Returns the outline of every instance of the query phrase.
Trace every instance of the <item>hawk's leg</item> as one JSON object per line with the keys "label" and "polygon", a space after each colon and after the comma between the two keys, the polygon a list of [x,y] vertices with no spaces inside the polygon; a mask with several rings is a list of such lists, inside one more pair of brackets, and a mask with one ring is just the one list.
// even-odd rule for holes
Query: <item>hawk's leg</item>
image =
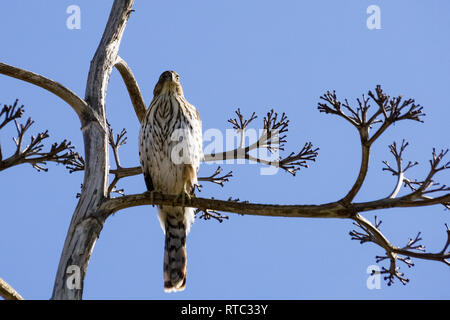
{"label": "hawk's leg", "polygon": [[181,193],[177,196],[176,200],[182,199],[182,207],[185,207],[186,199],[190,200],[193,193],[193,184],[192,182],[196,180],[195,172],[193,166],[190,164],[183,164],[183,172],[182,176],[183,180],[183,187]]}
{"label": "hawk's leg", "polygon": [[154,193],[157,191],[151,190],[153,191],[148,191],[145,193],[149,194],[150,198],[151,203],[152,201],[152,206],[154,206],[153,201],[154,203]]}
{"label": "hawk's leg", "polygon": [[[144,172],[144,176],[145,182],[147,188],[147,192],[151,193],[150,194],[150,197],[152,204],[154,200],[154,191],[155,191],[152,179],[149,173],[148,172]],[[153,203],[152,205],[154,206]]]}
{"label": "hawk's leg", "polygon": [[187,188],[186,184],[185,184],[181,193],[176,196],[175,201],[176,202],[177,202],[181,199],[183,209],[185,206],[186,200],[186,198],[189,202],[191,198],[191,192],[188,191]]}

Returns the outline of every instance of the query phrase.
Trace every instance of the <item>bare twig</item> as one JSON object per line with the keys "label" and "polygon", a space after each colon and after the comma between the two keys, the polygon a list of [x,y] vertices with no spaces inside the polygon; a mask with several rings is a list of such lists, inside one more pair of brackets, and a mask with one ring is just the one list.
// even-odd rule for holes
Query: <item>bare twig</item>
{"label": "bare twig", "polygon": [[300,167],[308,168],[307,161],[315,161],[316,156],[317,158],[319,148],[313,148],[312,142],[307,142],[301,150],[296,154],[293,152],[285,158],[279,160],[279,167],[290,173],[295,176],[296,172],[301,169]]}
{"label": "bare twig", "polygon": [[116,139],[114,139],[114,135],[113,130],[109,124],[108,125],[109,139],[109,143],[113,151],[115,162],[118,170],[119,169],[121,168],[119,155],[118,150],[122,145],[126,144],[127,140],[126,136],[127,132],[125,128],[118,134],[116,135]]}
{"label": "bare twig", "polygon": [[237,118],[231,118],[227,121],[232,124],[234,129],[237,130],[245,130],[250,122],[257,118],[257,117],[254,111],[249,119],[245,119],[240,110],[240,108],[238,108],[235,112],[237,116]]}
{"label": "bare twig", "polygon": [[229,180],[233,175],[232,176],[232,171],[230,171],[224,175],[220,175],[223,169],[219,166],[218,167],[214,173],[210,176],[206,177],[200,177],[199,176],[198,181],[202,181],[211,182],[219,185],[222,187],[224,186],[224,182],[228,182]]}
{"label": "bare twig", "polygon": [[[124,128],[118,135],[117,133],[114,140],[114,133],[111,127],[108,122],[108,130],[109,136],[108,134],[109,143],[112,149],[116,165],[115,173],[122,169],[120,162],[119,152],[119,148],[127,142],[126,134],[127,132]],[[112,193],[116,193],[124,196],[124,189],[116,189],[116,184],[122,177],[117,174],[115,174],[114,178],[108,188],[108,196]]]}
{"label": "bare twig", "polygon": [[[441,150],[438,154],[434,148],[430,162],[430,170],[427,176],[423,181],[411,180],[405,177],[405,172],[409,169],[419,164],[416,162],[409,161],[407,165],[402,169],[402,156],[403,152],[408,145],[408,143],[403,140],[399,149],[395,142],[389,146],[391,152],[394,156],[398,167],[395,169],[386,161],[382,162],[386,165],[382,170],[387,171],[398,177],[395,189],[394,190],[389,197],[392,198],[396,197],[402,184],[406,187],[409,187],[412,192],[403,197],[406,199],[415,199],[419,198],[424,199],[433,199],[428,194],[440,192],[450,191],[450,187],[441,184],[433,180],[433,177],[439,172],[450,168],[450,161],[440,167],[439,165],[449,150]],[[449,202],[443,202],[442,204],[447,208],[449,207]]]}
{"label": "bare twig", "polygon": [[213,219],[221,223],[225,220],[227,220],[230,218],[226,215],[224,215],[219,212],[215,210],[205,209],[196,209],[195,212],[196,217],[200,218],[198,219],[208,220]]}
{"label": "bare twig", "polygon": [[401,186],[405,181],[405,172],[409,169],[417,165],[419,162],[413,162],[409,161],[405,168],[402,167],[402,155],[408,144],[404,139],[399,149],[397,149],[397,145],[394,141],[389,147],[390,151],[393,155],[396,161],[397,169],[392,168],[387,161],[383,161],[385,167],[381,170],[390,172],[394,175],[398,177],[396,185],[393,191],[388,197],[391,198],[395,198],[400,190]]}
{"label": "bare twig", "polygon": [[[434,199],[428,194],[433,194],[443,192],[450,191],[450,187],[442,183],[442,185],[433,179],[436,174],[442,171],[450,168],[450,161],[440,166],[440,164],[448,152],[448,150],[441,150],[438,154],[433,147],[432,155],[432,159],[429,161],[430,165],[430,169],[428,174],[423,181],[412,180],[405,178],[403,179],[404,185],[409,187],[412,192],[404,197],[406,199]],[[450,204],[448,200],[440,203],[448,209]]]}
{"label": "bare twig", "polygon": [[14,103],[11,105],[4,105],[0,112],[0,117],[5,116],[3,120],[0,124],[0,130],[10,122],[21,117],[23,115],[24,111],[24,106],[17,107],[18,105],[18,99],[16,99]]}

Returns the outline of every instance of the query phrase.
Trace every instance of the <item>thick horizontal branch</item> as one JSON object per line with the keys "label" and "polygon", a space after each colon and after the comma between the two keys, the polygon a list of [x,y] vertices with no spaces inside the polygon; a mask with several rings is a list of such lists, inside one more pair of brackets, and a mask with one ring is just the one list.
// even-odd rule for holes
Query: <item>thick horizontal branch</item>
{"label": "thick horizontal branch", "polygon": [[5,64],[0,62],[0,73],[35,85],[40,87],[54,94],[62,99],[70,105],[78,115],[80,119],[84,118],[91,112],[87,106],[86,102],[73,92],[59,83],[36,73],[12,66]]}
{"label": "thick horizontal branch", "polygon": [[287,205],[261,204],[245,202],[228,201],[193,197],[184,201],[179,196],[173,195],[167,195],[156,192],[151,193],[146,192],[141,194],[128,195],[120,197],[108,199],[101,205],[100,213],[107,216],[113,213],[126,208],[144,205],[168,205],[192,207],[205,210],[207,209],[228,212],[245,215],[276,216],[281,217],[333,218],[351,218],[358,212],[372,211],[381,209],[399,207],[415,207],[428,206],[448,202],[450,201],[450,193],[433,199],[408,200],[403,197],[391,199],[387,198],[374,201],[348,204],[344,206],[340,201],[318,205]]}
{"label": "thick horizontal branch", "polygon": [[337,202],[328,204],[318,205],[285,205],[263,204],[250,203],[246,202],[228,201],[193,197],[190,199],[185,199],[185,203],[178,195],[168,195],[155,192],[146,192],[141,194],[128,195],[120,197],[108,199],[102,204],[100,210],[101,214],[108,215],[126,208],[144,205],[168,205],[192,207],[207,210],[207,209],[221,211],[230,212],[245,215],[277,216],[284,217],[299,217],[322,218],[349,218],[351,215],[350,211]]}

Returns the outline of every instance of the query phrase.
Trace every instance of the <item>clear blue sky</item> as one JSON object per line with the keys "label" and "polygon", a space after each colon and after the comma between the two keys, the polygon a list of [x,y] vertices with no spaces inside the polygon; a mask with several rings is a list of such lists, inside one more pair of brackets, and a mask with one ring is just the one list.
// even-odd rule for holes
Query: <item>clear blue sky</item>
{"label": "clear blue sky", "polygon": [[[388,149],[390,143],[406,138],[411,143],[405,155],[407,160],[418,160],[421,164],[410,171],[411,178],[424,178],[432,148],[449,148],[450,20],[450,1],[437,1],[332,1],[205,1],[137,1],[121,42],[120,53],[133,70],[148,104],[152,97],[153,86],[162,70],[173,69],[180,74],[186,97],[199,110],[205,130],[230,128],[226,121],[239,106],[246,115],[255,110],[260,116],[255,126],[261,125],[263,115],[271,108],[287,113],[291,120],[287,149],[295,152],[308,140],[320,148],[318,160],[295,177],[283,172],[270,176],[259,175],[259,165],[225,165],[225,170],[233,170],[235,176],[223,188],[207,184],[199,196],[227,199],[231,196],[252,202],[290,204],[320,204],[340,199],[352,185],[359,169],[360,151],[358,133],[341,119],[319,113],[316,106],[320,95],[334,88],[340,97],[353,100],[380,83],[388,94],[413,98],[425,108],[425,123],[401,122],[389,129],[374,145],[368,178],[358,197],[358,201],[374,200],[390,194],[396,179],[382,170],[382,160],[393,161]],[[153,206],[145,206],[121,211],[108,219],[93,252],[85,281],[84,299],[409,299],[450,298],[450,269],[439,262],[415,260],[416,266],[411,269],[399,264],[411,281],[406,287],[397,282],[389,288],[383,281],[379,291],[366,288],[367,269],[383,251],[374,245],[351,241],[348,232],[353,228],[352,221],[253,217],[230,214],[230,220],[220,224],[215,221],[196,220],[188,239],[188,288],[180,294],[164,294],[162,281],[163,237]],[[63,167],[50,164],[49,173],[39,173],[26,164],[0,173],[0,275],[26,298],[45,299],[50,297],[61,251],[84,173],[69,174]],[[83,97],[89,64],[102,34],[112,1],[1,1],[0,6],[0,61],[40,73],[65,85]],[[73,112],[63,101],[37,87],[0,75],[0,103],[11,103],[17,98],[25,105],[26,115],[35,119],[32,134],[48,129],[51,135],[48,144],[67,138],[83,151],[80,125]],[[446,239],[444,223],[449,223],[449,212],[436,207],[384,210],[375,213],[383,220],[381,231],[396,245],[402,246],[420,230],[428,251],[440,251]],[[107,97],[108,119],[117,132],[126,127],[129,141],[120,151],[123,166],[138,166],[137,138],[139,126],[119,74],[113,70]],[[73,3],[81,7],[81,30],[66,29],[66,8]],[[381,8],[381,30],[368,30],[366,8],[374,3]],[[119,182],[128,194],[144,192],[144,178],[137,176]],[[10,126],[0,137],[4,156],[12,152],[14,128]],[[204,164],[201,168],[201,176],[213,172],[216,166]],[[450,175],[445,172],[439,181],[448,184]]]}

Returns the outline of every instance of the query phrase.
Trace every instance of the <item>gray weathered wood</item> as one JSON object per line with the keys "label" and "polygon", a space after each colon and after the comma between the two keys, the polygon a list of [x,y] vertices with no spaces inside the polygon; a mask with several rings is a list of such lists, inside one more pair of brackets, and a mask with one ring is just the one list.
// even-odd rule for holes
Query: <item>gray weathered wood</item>
{"label": "gray weathered wood", "polygon": [[[115,0],[113,4],[105,30],[96,52],[91,62],[86,88],[85,100],[89,108],[99,116],[95,119],[83,119],[83,135],[85,150],[85,175],[80,199],[72,218],[66,238],[56,276],[53,292],[52,299],[81,299],[82,295],[84,278],[91,253],[104,223],[104,219],[98,215],[98,209],[107,195],[108,181],[108,132],[106,128],[105,101],[110,74],[115,63],[124,30],[133,5],[134,0]],[[72,266],[79,267],[81,279],[79,288],[67,285],[67,280],[72,275],[67,273]]]}

